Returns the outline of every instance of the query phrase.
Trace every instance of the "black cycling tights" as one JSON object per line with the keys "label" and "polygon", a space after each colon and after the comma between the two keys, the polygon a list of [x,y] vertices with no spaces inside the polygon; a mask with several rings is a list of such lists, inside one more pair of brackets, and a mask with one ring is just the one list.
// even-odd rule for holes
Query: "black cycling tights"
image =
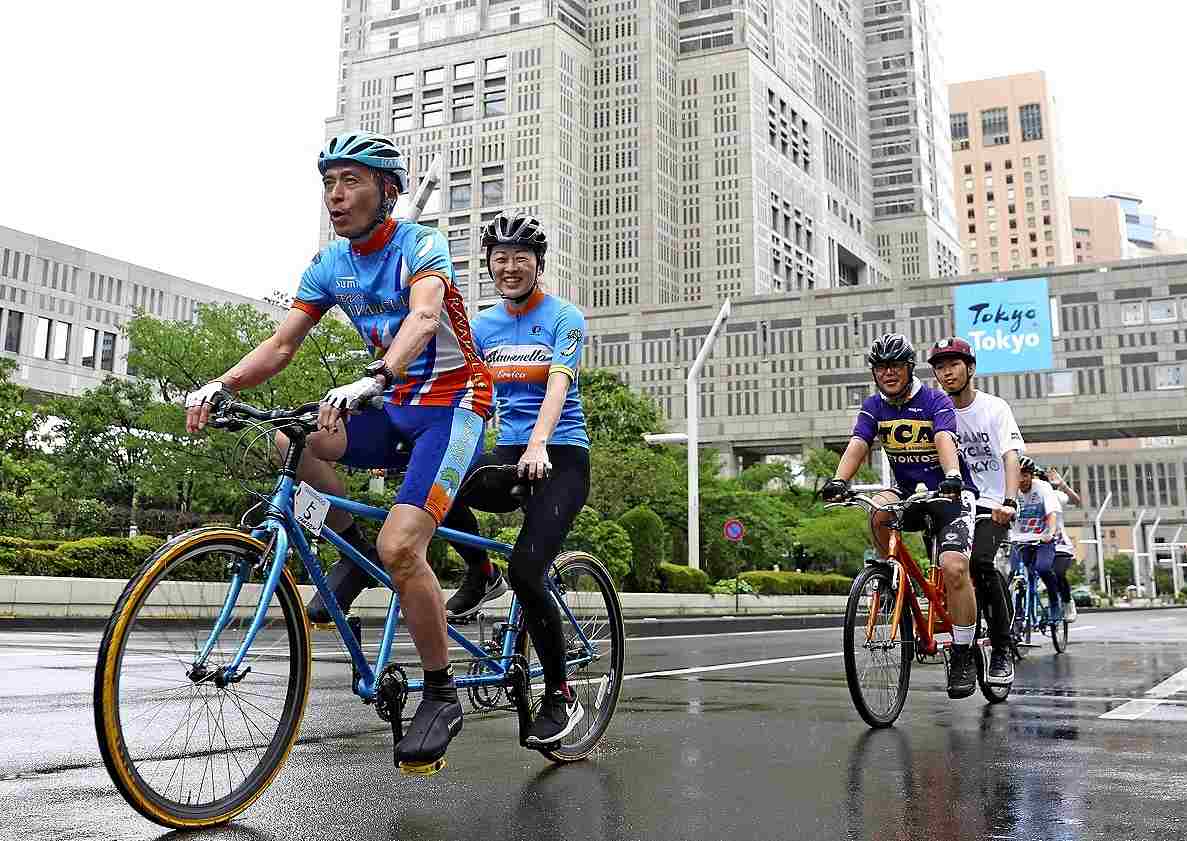
{"label": "black cycling tights", "polygon": [[[546,687],[553,690],[565,683],[563,626],[560,612],[545,583],[550,564],[557,557],[577,515],[585,504],[590,488],[589,451],[581,446],[547,446],[552,472],[548,479],[535,483],[534,490],[525,507],[525,519],[509,561],[508,580],[524,608],[524,621],[543,668]],[[442,525],[446,527],[478,534],[478,524],[472,510],[464,504],[454,503]],[[475,465],[496,464],[517,464],[526,447],[501,445],[482,457]],[[469,566],[484,565],[488,560],[486,551],[472,547],[453,545]]]}

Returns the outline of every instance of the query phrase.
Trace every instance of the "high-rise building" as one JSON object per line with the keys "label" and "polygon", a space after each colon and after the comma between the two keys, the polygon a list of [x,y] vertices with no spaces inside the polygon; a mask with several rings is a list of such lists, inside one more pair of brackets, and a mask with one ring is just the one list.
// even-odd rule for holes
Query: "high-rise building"
{"label": "high-rise building", "polygon": [[955,202],[969,272],[992,272],[1072,264],[1074,250],[1054,100],[1043,73],[1036,72],[950,85],[949,94],[955,185]]}
{"label": "high-rise building", "polygon": [[962,253],[954,205],[950,127],[941,46],[938,0],[874,0],[864,5],[865,40],[875,233],[878,251],[892,279],[914,280],[962,273]]}
{"label": "high-rise building", "polygon": [[1117,198],[1071,197],[1069,201],[1076,263],[1097,263],[1110,262],[1139,256],[1128,240],[1124,210]]}
{"label": "high-rise building", "polygon": [[[855,0],[764,0],[744,8],[719,0],[584,2],[580,0],[460,0],[434,5],[414,5],[405,0],[344,1],[338,113],[327,121],[327,134],[357,127],[389,133],[408,154],[414,179],[438,152],[446,159],[443,190],[420,220],[444,230],[467,301],[479,308],[495,300],[477,243],[477,227],[503,208],[521,208],[545,219],[551,242],[547,281],[552,289],[591,311],[634,311],[658,305],[711,302],[723,297],[872,283],[886,278],[874,245],[862,12]],[[323,238],[334,235],[323,216]]]}

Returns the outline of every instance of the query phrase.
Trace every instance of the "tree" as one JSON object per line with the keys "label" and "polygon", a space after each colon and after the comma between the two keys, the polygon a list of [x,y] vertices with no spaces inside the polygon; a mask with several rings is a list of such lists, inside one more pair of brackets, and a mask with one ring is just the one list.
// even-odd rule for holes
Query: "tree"
{"label": "tree", "polygon": [[1117,555],[1104,560],[1105,573],[1111,580],[1112,591],[1115,593],[1121,591],[1134,583],[1133,576],[1133,556]]}
{"label": "tree", "polygon": [[[840,459],[840,454],[824,447],[805,450],[803,458],[803,464],[801,474],[804,478],[812,481],[812,495],[818,494],[821,486],[835,475]],[[880,481],[880,477],[866,465],[862,465],[853,479],[860,483],[876,483]]]}
{"label": "tree", "polygon": [[629,510],[620,517],[618,522],[628,534],[632,547],[633,561],[629,582],[634,590],[640,592],[650,592],[658,588],[658,565],[667,561],[667,557],[664,553],[667,542],[663,523],[657,514],[645,505],[639,505]]}
{"label": "tree", "polygon": [[582,371],[579,382],[582,407],[591,439],[596,446],[641,445],[643,434],[662,431],[663,425],[658,406],[647,396],[635,393],[619,379],[617,375],[608,371],[595,369]]}
{"label": "tree", "polygon": [[629,573],[631,568],[632,546],[627,532],[614,520],[603,520],[599,512],[586,505],[578,514],[563,547],[563,551],[585,551],[597,557],[606,567],[616,582],[621,582]]}

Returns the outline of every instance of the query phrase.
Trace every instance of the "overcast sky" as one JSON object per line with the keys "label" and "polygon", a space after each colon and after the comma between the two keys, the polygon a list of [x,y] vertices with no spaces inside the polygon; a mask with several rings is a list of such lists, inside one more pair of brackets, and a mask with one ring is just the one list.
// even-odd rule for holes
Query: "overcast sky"
{"label": "overcast sky", "polygon": [[[334,104],[340,0],[167,3],[158,0],[56,0],[52,2],[0,2],[0,172],[0,224],[226,289],[261,297],[274,289],[291,289],[316,248],[319,193],[314,161]],[[1068,189],[1076,196],[1123,190],[1140,194],[1161,225],[1187,234],[1187,185],[1181,160],[1183,34],[1187,11],[1166,0],[1130,0],[1122,6],[1058,0],[946,0],[944,17],[946,74],[951,82],[1043,69],[1059,102]]]}

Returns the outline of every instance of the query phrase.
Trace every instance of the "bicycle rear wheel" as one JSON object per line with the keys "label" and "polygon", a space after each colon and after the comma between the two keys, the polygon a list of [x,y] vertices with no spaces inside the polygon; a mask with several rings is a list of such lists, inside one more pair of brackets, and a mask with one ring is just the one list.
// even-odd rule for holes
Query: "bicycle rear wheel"
{"label": "bicycle rear wheel", "polygon": [[890,569],[883,567],[867,567],[855,578],[847,603],[843,633],[843,656],[847,683],[855,708],[866,723],[875,728],[891,726],[900,714],[907,695],[914,652],[914,642],[911,613],[904,603],[896,639],[891,639],[895,594]]}
{"label": "bicycle rear wheel", "polygon": [[[555,560],[551,572],[551,580],[564,605],[561,611],[569,686],[576,692],[583,709],[583,717],[574,730],[558,742],[540,750],[552,762],[567,763],[584,759],[593,751],[610,723],[622,687],[625,649],[625,633],[620,602],[611,577],[599,560],[585,552],[565,552]],[[516,650],[535,666],[535,653],[532,649],[529,636],[524,630],[519,637]],[[533,706],[538,708],[544,688],[542,678],[533,684]]]}
{"label": "bicycle rear wheel", "polygon": [[[94,716],[100,750],[112,780],[128,803],[146,818],[167,827],[189,829],[221,825],[242,812],[266,789],[286,760],[299,731],[310,681],[310,649],[308,630],[299,592],[288,569],[283,569],[265,621],[234,682],[223,681],[222,667],[230,662],[247,631],[259,599],[261,558],[267,547],[233,528],[213,527],[187,533],[162,546],[129,583],[116,604],[99,649],[94,688]],[[231,601],[229,619],[204,660],[199,656],[227,602]],[[233,601],[229,596],[236,571],[245,581]]]}

